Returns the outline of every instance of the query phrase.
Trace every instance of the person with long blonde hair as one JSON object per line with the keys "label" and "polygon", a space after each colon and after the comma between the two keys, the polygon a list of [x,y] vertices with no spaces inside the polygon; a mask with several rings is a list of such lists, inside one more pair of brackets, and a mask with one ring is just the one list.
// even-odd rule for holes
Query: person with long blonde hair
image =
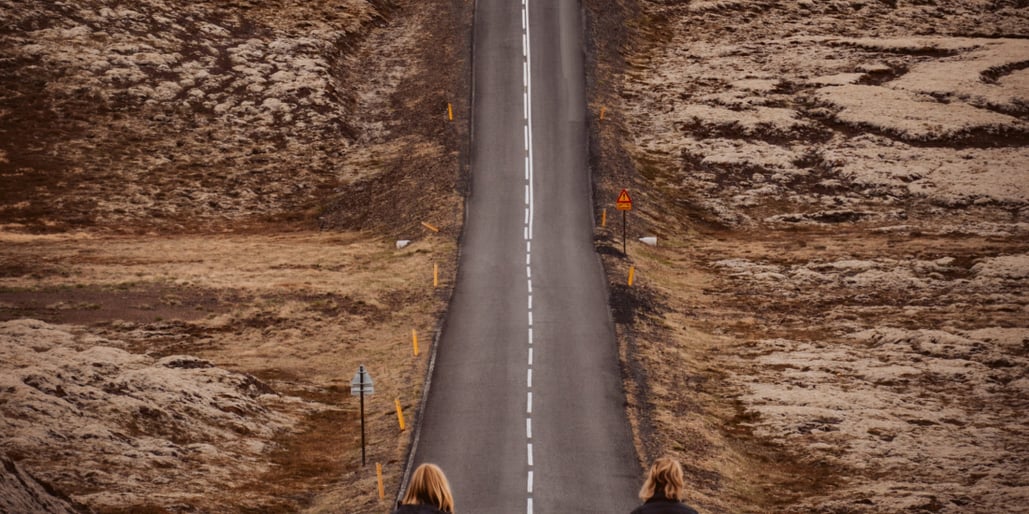
{"label": "person with long blonde hair", "polygon": [[393,514],[454,514],[454,504],[449,484],[443,472],[437,465],[429,463],[423,463],[415,469],[403,498]]}
{"label": "person with long blonde hair", "polygon": [[655,460],[639,493],[639,497],[644,503],[630,514],[698,514],[697,511],[682,502],[684,491],[684,474],[681,464],[674,457],[664,456]]}

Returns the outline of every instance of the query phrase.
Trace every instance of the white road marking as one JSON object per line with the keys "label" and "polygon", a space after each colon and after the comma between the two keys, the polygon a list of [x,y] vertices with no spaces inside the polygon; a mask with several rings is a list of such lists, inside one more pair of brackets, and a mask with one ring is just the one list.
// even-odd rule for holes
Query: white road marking
{"label": "white road marking", "polygon": [[533,163],[531,91],[531,40],[529,26],[528,0],[522,0],[522,11],[523,85],[524,142],[525,156],[525,200],[526,208],[524,238],[526,242],[527,311],[528,338],[527,397],[526,435],[527,441],[527,493],[526,514],[533,514],[533,469],[534,465],[532,437],[533,341],[533,297],[532,286],[531,245],[534,216],[534,170]]}

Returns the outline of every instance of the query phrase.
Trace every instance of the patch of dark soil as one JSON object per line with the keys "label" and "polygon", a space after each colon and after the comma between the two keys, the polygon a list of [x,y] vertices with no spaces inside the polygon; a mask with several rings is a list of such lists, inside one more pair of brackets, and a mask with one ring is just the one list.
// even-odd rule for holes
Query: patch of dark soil
{"label": "patch of dark soil", "polygon": [[610,304],[613,319],[616,324],[632,325],[642,318],[648,318],[660,312],[664,307],[657,297],[648,288],[637,285],[629,286],[624,283],[610,284]]}
{"label": "patch of dark soil", "polygon": [[367,303],[362,300],[355,300],[347,295],[340,295],[333,293],[326,293],[318,295],[305,295],[300,298],[309,303],[309,307],[324,315],[336,317],[344,315],[353,315],[367,318],[372,321],[381,320],[386,317],[381,308]]}
{"label": "patch of dark soil", "polygon": [[309,415],[298,430],[278,437],[275,442],[276,448],[270,458],[272,463],[271,470],[263,476],[233,491],[233,495],[244,497],[252,496],[265,498],[261,505],[250,505],[239,512],[266,513],[288,513],[302,511],[318,493],[329,488],[344,471],[344,463],[338,455],[352,455],[355,451],[360,453],[360,439],[353,436],[360,433],[360,417],[348,410],[326,409]]}
{"label": "patch of dark soil", "polygon": [[229,311],[240,299],[238,293],[154,285],[128,285],[117,287],[94,286],[90,285],[39,290],[14,290],[0,291],[0,321],[24,318],[32,318],[53,323],[67,323],[88,325],[121,321],[145,323],[173,320],[192,321],[212,315]]}
{"label": "patch of dark soil", "polygon": [[929,139],[918,138],[865,123],[854,124],[844,123],[816,111],[808,110],[808,114],[826,127],[849,138],[854,138],[869,134],[873,134],[904,143],[913,147],[922,148],[947,148],[959,150],[977,148],[1021,148],[1029,143],[1029,135],[1024,128],[1009,126],[969,129],[943,137],[936,137]]}
{"label": "patch of dark soil", "polygon": [[772,126],[758,127],[753,130],[749,130],[736,124],[728,125],[707,125],[700,121],[695,122],[676,122],[674,126],[676,130],[701,139],[714,138],[735,139],[749,141],[761,141],[772,145],[783,146],[788,146],[792,143],[823,143],[829,141],[833,135],[831,131],[821,130],[816,127],[793,129],[789,131],[779,130]]}
{"label": "patch of dark soil", "polygon": [[826,44],[836,47],[847,47],[856,48],[872,52],[888,54],[895,54],[920,57],[927,57],[936,59],[956,56],[960,54],[961,50],[942,48],[928,45],[920,48],[900,47],[885,47],[885,48],[848,41],[831,41]]}

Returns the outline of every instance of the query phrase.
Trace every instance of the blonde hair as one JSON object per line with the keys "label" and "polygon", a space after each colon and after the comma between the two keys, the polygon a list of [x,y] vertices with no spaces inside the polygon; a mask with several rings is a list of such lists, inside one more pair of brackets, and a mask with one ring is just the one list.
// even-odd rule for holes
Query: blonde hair
{"label": "blonde hair", "polygon": [[664,456],[655,460],[642,487],[639,492],[639,497],[642,501],[646,501],[654,497],[659,487],[663,489],[664,497],[671,500],[682,500],[684,485],[684,474],[680,463],[674,457]]}
{"label": "blonde hair", "polygon": [[448,513],[454,513],[454,504],[449,484],[443,472],[436,464],[424,463],[416,468],[401,503],[407,505],[430,505]]}

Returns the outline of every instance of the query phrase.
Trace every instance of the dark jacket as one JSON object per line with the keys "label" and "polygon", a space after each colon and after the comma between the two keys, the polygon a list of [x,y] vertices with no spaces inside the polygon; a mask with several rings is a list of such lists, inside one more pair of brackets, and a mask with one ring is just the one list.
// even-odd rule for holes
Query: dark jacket
{"label": "dark jacket", "polygon": [[393,511],[393,514],[446,514],[445,512],[430,505],[423,505],[398,505],[397,509]]}
{"label": "dark jacket", "polygon": [[663,492],[658,489],[653,496],[637,509],[633,510],[631,514],[698,514],[697,511],[682,502],[665,498]]}

